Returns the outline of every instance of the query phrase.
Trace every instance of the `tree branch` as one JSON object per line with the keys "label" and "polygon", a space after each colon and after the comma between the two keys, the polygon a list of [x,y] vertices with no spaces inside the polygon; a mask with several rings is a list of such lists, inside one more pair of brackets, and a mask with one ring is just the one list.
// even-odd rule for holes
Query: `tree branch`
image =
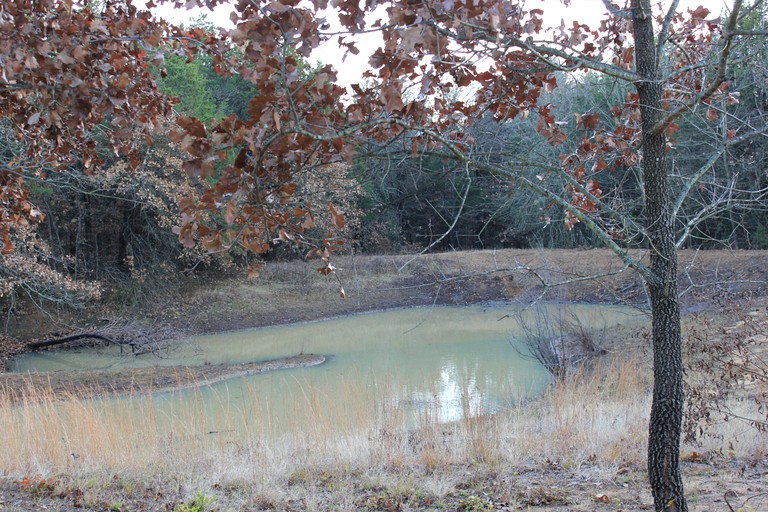
{"label": "tree branch", "polygon": [[[659,32],[656,48],[656,61],[661,62],[663,54],[663,48],[669,36],[669,30],[675,14],[679,5],[679,0],[673,0],[673,1],[668,10],[663,21],[662,26]],[[604,4],[609,4],[608,0],[603,0]]]}
{"label": "tree branch", "polygon": [[613,252],[628,266],[638,271],[650,284],[657,281],[655,274],[648,267],[629,255],[627,251],[618,245],[616,241],[591,218],[569,202],[551,191],[522,176],[500,167],[494,165],[475,162],[472,166],[481,170],[504,176],[511,179],[516,183],[525,187],[541,196],[546,198],[568,211],[589,229]]}
{"label": "tree branch", "polygon": [[604,6],[610,13],[618,18],[625,19],[631,19],[631,12],[624,10],[618,9],[608,0],[601,0]]}
{"label": "tree branch", "polygon": [[733,39],[737,25],[739,12],[741,9],[742,0],[734,0],[734,5],[723,30],[722,45],[718,62],[716,74],[709,86],[698,95],[665,116],[662,120],[657,123],[651,131],[651,135],[657,135],[665,132],[682,114],[710,98],[726,80],[727,74],[728,59],[731,52]]}
{"label": "tree branch", "polygon": [[408,260],[396,270],[401,271],[413,261],[430,250],[448,236],[452,232],[459,220],[465,207],[467,198],[471,188],[471,177],[469,174],[467,166],[466,173],[468,182],[464,193],[461,199],[461,202],[452,222],[444,232],[435,240],[417,254]]}
{"label": "tree branch", "polygon": [[[497,34],[488,34],[480,27],[470,25],[474,30],[471,38],[463,36],[437,24],[434,20],[428,20],[424,23],[439,33],[458,42],[465,42],[482,40],[497,43],[500,48],[513,47],[527,50],[552,71],[558,70],[563,71],[571,71],[584,68],[596,71],[630,82],[637,80],[638,76],[634,72],[617,67],[602,61],[588,58],[581,55],[570,53],[554,47],[534,44],[514,36],[507,36],[499,42]],[[567,65],[556,62],[553,58],[558,58],[573,62],[573,64]]]}
{"label": "tree branch", "polygon": [[681,191],[679,193],[674,205],[672,216],[677,217],[682,206],[685,200],[695,184],[700,180],[703,175],[707,173],[728,148],[757,136],[765,134],[768,130],[768,126],[763,128],[754,130],[729,140],[723,141],[723,144],[717,152],[710,156],[706,163],[690,178],[686,180]]}

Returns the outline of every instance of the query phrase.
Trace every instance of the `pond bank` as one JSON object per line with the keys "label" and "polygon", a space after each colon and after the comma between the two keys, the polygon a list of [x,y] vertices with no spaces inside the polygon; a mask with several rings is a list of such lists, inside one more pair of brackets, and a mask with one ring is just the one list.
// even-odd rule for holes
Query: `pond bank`
{"label": "pond bank", "polygon": [[[168,435],[148,437],[146,430],[111,437],[112,431],[94,423],[106,435],[95,436],[86,428],[66,430],[67,446],[35,417],[14,436],[7,429],[6,459],[27,449],[45,454],[49,445],[64,453],[57,465],[39,464],[47,458],[22,456],[16,466],[7,465],[0,480],[0,510],[85,510],[181,510],[202,495],[220,510],[479,510],[552,509],[585,512],[611,508],[637,512],[652,509],[645,468],[649,376],[646,338],[627,336],[613,329],[598,341],[609,353],[598,361],[604,370],[576,374],[542,398],[507,414],[404,432],[387,425],[352,437],[318,424],[313,437],[300,436],[295,443],[271,444],[226,439],[226,433],[190,437],[190,444],[170,444]],[[535,300],[639,305],[645,300],[642,286],[631,272],[552,288],[544,298],[541,283],[523,270],[529,267],[552,283],[603,270],[616,258],[606,251],[537,251],[507,250],[435,255],[418,260],[401,274],[395,270],[400,257],[360,257],[339,263],[349,299],[340,300],[335,283],[321,278],[311,267],[302,274],[300,263],[268,264],[261,280],[201,284],[128,316],[161,325],[169,323],[194,334],[318,319],[376,309],[451,303],[463,305],[496,300],[529,304]],[[686,319],[719,334],[733,321],[722,321],[714,305],[724,304],[761,314],[755,321],[764,326],[768,292],[768,252],[682,252],[681,285],[684,312],[700,314]],[[725,429],[723,442],[708,439],[709,447],[683,445],[681,455],[692,511],[721,510],[725,492],[734,508],[767,509],[768,499],[759,491],[768,485],[764,433],[736,441],[738,453],[726,448],[734,437]],[[26,340],[55,330],[42,322],[29,320],[15,335]],[[208,371],[225,373],[246,365],[198,366],[203,383]],[[174,372],[164,381],[150,381],[153,391],[179,383]],[[730,421],[717,428],[736,427],[741,437],[745,428]],[[78,317],[67,325],[85,326],[87,319]],[[139,370],[129,370],[123,379],[130,383]],[[92,449],[96,439],[102,440],[108,448]],[[36,377],[43,388],[52,374]],[[5,407],[9,417],[16,416],[16,407]],[[0,373],[0,393],[8,376]],[[78,436],[82,444],[69,448]]]}
{"label": "pond bank", "polygon": [[0,373],[0,390],[12,401],[27,401],[31,399],[64,399],[76,397],[126,396],[139,394],[168,392],[200,386],[207,386],[233,378],[272,371],[309,367],[322,364],[327,360],[326,356],[313,354],[301,354],[289,357],[243,364],[210,364],[199,366],[161,366],[113,371],[77,371],[34,373]]}
{"label": "pond bank", "polygon": [[[312,265],[303,261],[269,262],[257,280],[235,279],[215,280],[195,275],[185,284],[162,298],[131,311],[118,311],[106,305],[94,305],[93,311],[77,311],[52,323],[52,318],[33,310],[14,318],[12,336],[0,336],[0,386],[19,377],[4,373],[6,361],[29,349],[26,342],[69,334],[71,327],[62,329],[62,324],[83,329],[101,320],[119,317],[140,318],[146,325],[173,330],[188,336],[322,319],[370,311],[436,305],[467,305],[493,302],[527,304],[538,301],[574,302],[593,304],[618,304],[644,307],[647,299],[642,284],[635,273],[622,271],[621,262],[608,250],[505,250],[470,251],[424,255],[406,265],[411,256],[367,256],[339,257],[336,261],[347,298],[339,298],[338,283],[318,274]],[[684,311],[708,311],[715,303],[725,300],[741,304],[763,295],[768,285],[768,251],[680,251],[680,288],[686,291],[681,298]],[[169,385],[177,381],[180,368],[170,374],[146,379],[146,385]],[[46,374],[34,377],[35,382],[46,383],[63,377]],[[598,269],[607,273],[603,278],[584,281],[576,278],[594,274]],[[81,382],[80,376],[74,376],[67,382],[93,388],[93,381]],[[111,388],[114,375],[102,376],[100,388]],[[550,283],[571,281],[565,285],[544,289],[540,277]],[[232,371],[229,367],[214,369],[212,364],[207,375]],[[607,348],[620,351],[614,340]],[[704,288],[700,283],[716,283]]]}

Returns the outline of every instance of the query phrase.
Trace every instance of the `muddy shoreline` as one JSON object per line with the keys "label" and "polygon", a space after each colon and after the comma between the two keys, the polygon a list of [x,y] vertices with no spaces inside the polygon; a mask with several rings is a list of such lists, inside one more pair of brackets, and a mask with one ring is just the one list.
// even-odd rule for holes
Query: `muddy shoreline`
{"label": "muddy shoreline", "polygon": [[242,364],[210,364],[199,366],[161,366],[113,371],[80,371],[25,373],[0,373],[0,390],[13,402],[24,402],[32,400],[65,399],[76,397],[97,398],[172,392],[191,388],[208,386],[227,380],[260,373],[290,369],[305,368],[320,365],[327,361],[327,356],[312,354],[302,354],[283,358]]}

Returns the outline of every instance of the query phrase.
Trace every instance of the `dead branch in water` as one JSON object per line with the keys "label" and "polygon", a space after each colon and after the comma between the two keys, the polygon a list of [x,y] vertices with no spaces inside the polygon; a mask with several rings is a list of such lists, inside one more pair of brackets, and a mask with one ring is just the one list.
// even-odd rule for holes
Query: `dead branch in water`
{"label": "dead branch in water", "polygon": [[121,354],[125,346],[130,347],[132,355],[140,355],[150,353],[157,354],[170,346],[172,340],[177,340],[184,335],[178,331],[170,328],[139,325],[119,325],[115,321],[93,332],[82,332],[62,337],[54,338],[28,344],[29,349],[35,351],[44,348],[62,345],[80,340],[91,339],[120,346]]}

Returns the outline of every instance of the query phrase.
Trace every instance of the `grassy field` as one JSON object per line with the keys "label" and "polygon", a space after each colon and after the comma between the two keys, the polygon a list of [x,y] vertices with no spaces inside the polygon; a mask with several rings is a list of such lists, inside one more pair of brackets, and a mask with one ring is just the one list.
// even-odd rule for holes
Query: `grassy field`
{"label": "grassy field", "polygon": [[[315,407],[311,393],[296,408],[296,423],[313,425],[277,437],[255,428],[247,415],[231,420],[238,435],[205,432],[202,411],[194,401],[163,416],[150,409],[136,411],[136,403],[126,399],[106,408],[102,402],[58,395],[44,385],[27,386],[20,403],[0,388],[0,510],[367,510],[557,510],[651,510],[652,500],[645,481],[644,461],[650,386],[649,350],[646,333],[619,331],[599,341],[608,352],[538,397],[503,413],[441,425],[426,414],[419,429],[404,429],[401,410],[388,404],[374,404],[374,414],[365,396],[353,389],[339,401],[360,411],[355,420],[340,424],[334,411]],[[336,282],[325,280],[301,262],[268,265],[259,281],[236,281],[188,289],[168,308],[179,316],[168,320],[195,325],[256,325],[291,319],[307,319],[385,307],[494,300],[527,301],[542,298],[542,282],[572,280],[600,265],[605,269],[612,257],[603,251],[488,251],[423,257],[398,272],[406,257],[350,258],[339,262],[348,300],[337,299]],[[742,333],[763,338],[768,324],[764,291],[768,256],[764,253],[689,253],[683,257],[683,286],[691,285],[684,299],[687,331],[713,341]],[[768,434],[735,420],[714,422],[699,443],[682,446],[686,487],[692,510],[768,510]],[[643,303],[642,289],[632,275],[621,273],[601,280],[554,287],[542,299]],[[758,415],[755,403],[734,394],[731,411],[746,418]],[[757,326],[744,324],[732,311],[749,311]],[[255,415],[265,411],[257,395],[249,397]],[[716,307],[723,300],[732,306],[727,313]],[[189,313],[203,309],[204,321]],[[760,382],[744,391],[755,394]]]}

